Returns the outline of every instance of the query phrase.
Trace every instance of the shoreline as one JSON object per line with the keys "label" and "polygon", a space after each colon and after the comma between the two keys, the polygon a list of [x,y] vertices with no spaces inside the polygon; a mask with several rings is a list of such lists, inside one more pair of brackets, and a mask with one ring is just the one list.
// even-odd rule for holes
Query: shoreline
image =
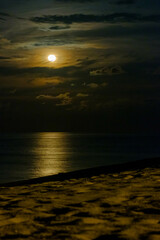
{"label": "shoreline", "polygon": [[41,177],[24,180],[16,181],[12,182],[2,183],[1,182],[0,187],[6,187],[23,186],[33,184],[38,184],[48,182],[59,181],[63,181],[72,179],[89,178],[94,176],[98,176],[102,174],[119,173],[119,172],[136,170],[140,170],[149,167],[160,168],[160,157],[156,157],[158,158],[150,158],[133,161],[124,163],[109,165],[84,169],[63,173],[58,173],[58,174]]}

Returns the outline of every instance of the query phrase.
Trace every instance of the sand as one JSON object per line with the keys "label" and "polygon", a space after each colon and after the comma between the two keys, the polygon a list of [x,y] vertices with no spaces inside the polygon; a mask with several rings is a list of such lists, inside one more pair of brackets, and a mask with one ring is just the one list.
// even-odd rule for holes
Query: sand
{"label": "sand", "polygon": [[115,167],[114,171],[106,170],[107,168],[101,168],[101,171],[94,169],[94,171],[88,170],[88,178],[85,170],[80,178],[80,171],[77,172],[77,177],[73,174],[61,176],[61,180],[58,178],[37,180],[20,183],[15,183],[0,187],[0,239],[28,239],[30,240],[35,239],[40,240],[49,239],[60,240],[58,239],[75,240],[110,240],[125,239],[136,240],[140,239],[149,240],[160,240],[160,170],[159,159],[155,164],[150,159],[144,168],[144,161],[131,167],[126,167],[122,166],[118,172],[117,167]]}

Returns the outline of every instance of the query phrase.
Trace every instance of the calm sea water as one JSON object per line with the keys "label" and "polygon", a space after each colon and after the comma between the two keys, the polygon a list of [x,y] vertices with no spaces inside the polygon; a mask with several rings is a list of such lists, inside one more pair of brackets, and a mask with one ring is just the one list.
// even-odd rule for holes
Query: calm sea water
{"label": "calm sea water", "polygon": [[148,136],[126,135],[115,135],[93,134],[82,134],[42,132],[43,133],[11,134],[0,134],[0,183],[8,182],[39,177],[54,174],[92,167],[126,162],[151,157],[160,157],[160,136]]}

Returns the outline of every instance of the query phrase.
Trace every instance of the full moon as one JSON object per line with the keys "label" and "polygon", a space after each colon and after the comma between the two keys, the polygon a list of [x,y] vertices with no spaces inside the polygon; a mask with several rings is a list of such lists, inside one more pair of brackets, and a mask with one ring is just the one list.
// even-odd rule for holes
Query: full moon
{"label": "full moon", "polygon": [[52,62],[56,61],[56,56],[54,55],[49,55],[48,58],[49,61]]}

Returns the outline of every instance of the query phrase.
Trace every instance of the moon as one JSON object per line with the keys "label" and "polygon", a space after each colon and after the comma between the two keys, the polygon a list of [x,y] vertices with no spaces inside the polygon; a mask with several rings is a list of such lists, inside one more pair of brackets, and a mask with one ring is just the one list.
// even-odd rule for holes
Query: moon
{"label": "moon", "polygon": [[49,54],[48,59],[50,62],[55,62],[56,60],[56,56],[54,55],[50,55]]}

